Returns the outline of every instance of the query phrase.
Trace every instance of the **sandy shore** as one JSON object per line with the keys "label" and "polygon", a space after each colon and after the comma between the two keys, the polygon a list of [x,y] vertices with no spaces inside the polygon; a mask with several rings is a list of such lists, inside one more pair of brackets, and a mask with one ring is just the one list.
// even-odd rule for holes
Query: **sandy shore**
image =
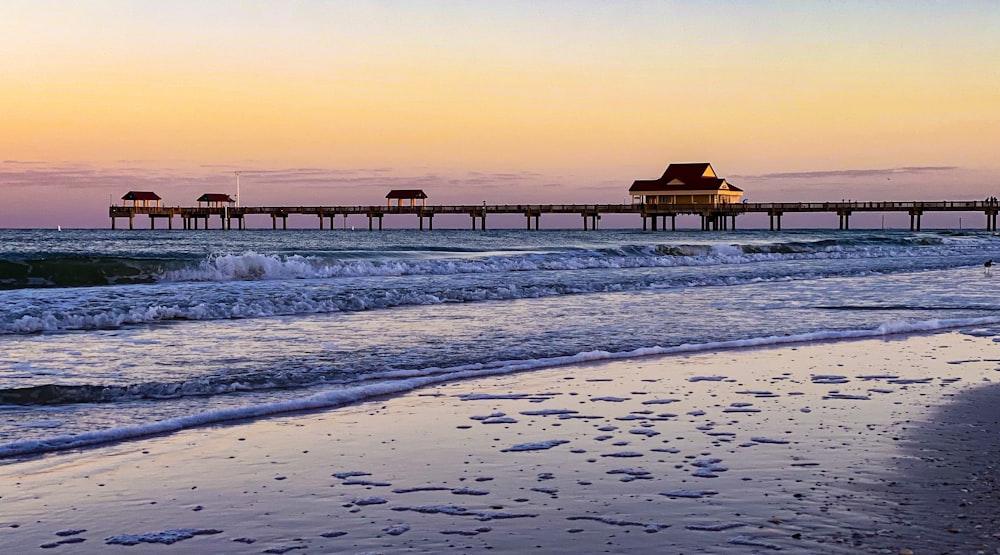
{"label": "sandy shore", "polygon": [[1000,553],[1000,500],[995,487],[1000,456],[1000,348],[992,334],[941,334],[644,359],[575,366],[451,384],[340,409],[204,429],[0,465],[0,552],[137,553],[527,552],[566,553]]}

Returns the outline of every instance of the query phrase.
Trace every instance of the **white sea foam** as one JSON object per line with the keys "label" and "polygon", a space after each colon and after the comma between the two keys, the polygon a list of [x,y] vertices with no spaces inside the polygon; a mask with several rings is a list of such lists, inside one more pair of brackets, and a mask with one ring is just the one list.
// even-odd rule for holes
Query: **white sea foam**
{"label": "white sea foam", "polygon": [[[162,270],[155,284],[20,290],[5,293],[5,311],[0,316],[0,334],[27,334],[73,330],[109,329],[174,320],[219,320],[380,309],[402,306],[550,297],[563,295],[705,286],[734,286],[779,281],[783,282],[845,276],[869,276],[880,271],[895,273],[907,268],[906,258],[936,259],[925,251],[930,248],[938,257],[951,256],[955,246],[946,238],[937,246],[828,245],[825,241],[758,245],[625,245],[612,248],[557,250],[542,253],[507,251],[466,254],[447,253],[434,257],[376,250],[343,258],[328,253],[282,254],[247,251],[215,253],[186,267]],[[904,260],[894,268],[873,270],[862,259]],[[800,260],[840,258],[843,265],[795,264]],[[384,283],[388,277],[404,279],[408,283],[395,287]],[[667,268],[670,272],[631,272],[630,270]],[[778,269],[755,264],[764,261],[776,262]],[[733,271],[719,272],[721,265],[733,266]],[[968,301],[971,308],[991,308],[976,305],[981,301]],[[937,262],[940,268],[953,268],[946,262]]]}
{"label": "white sea foam", "polygon": [[[947,319],[912,322],[890,322],[871,329],[828,331],[785,336],[774,336],[698,344],[687,344],[670,347],[648,347],[625,352],[592,351],[552,358],[502,362],[488,365],[474,364],[455,367],[448,370],[432,369],[432,374],[378,382],[324,392],[293,400],[214,410],[150,423],[44,438],[19,440],[0,445],[0,458],[68,449],[165,433],[221,422],[262,417],[290,412],[331,408],[380,396],[399,394],[427,386],[457,380],[597,361],[775,345],[827,340],[879,337],[887,335],[948,329],[962,326],[996,324],[1000,318],[985,317],[966,319]],[[466,400],[511,399],[550,399],[550,394],[471,395],[461,397]],[[752,438],[756,442],[776,442],[765,438]]]}

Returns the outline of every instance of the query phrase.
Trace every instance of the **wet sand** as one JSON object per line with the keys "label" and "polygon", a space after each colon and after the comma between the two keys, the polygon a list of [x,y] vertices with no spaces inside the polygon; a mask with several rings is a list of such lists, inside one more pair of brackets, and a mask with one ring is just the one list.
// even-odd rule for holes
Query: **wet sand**
{"label": "wet sand", "polygon": [[6,461],[0,466],[0,552],[133,553],[527,552],[562,553],[1000,553],[1000,498],[995,490],[1000,453],[1000,346],[991,333],[951,333],[720,352],[581,365],[455,383],[339,409],[203,429],[38,458]]}

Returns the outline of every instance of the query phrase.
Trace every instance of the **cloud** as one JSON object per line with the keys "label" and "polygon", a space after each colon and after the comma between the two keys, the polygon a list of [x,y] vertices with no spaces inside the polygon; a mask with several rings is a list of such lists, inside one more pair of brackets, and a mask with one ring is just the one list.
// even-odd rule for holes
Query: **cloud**
{"label": "cloud", "polygon": [[498,172],[468,171],[445,174],[428,169],[410,173],[390,167],[338,168],[308,167],[235,169],[238,165],[203,165],[188,169],[139,167],[134,160],[121,160],[118,166],[101,168],[75,163],[39,163],[24,161],[6,161],[0,164],[0,183],[7,189],[100,191],[104,196],[109,190],[121,195],[130,190],[154,190],[162,193],[171,192],[186,196],[195,192],[230,191],[235,187],[234,171],[240,171],[242,186],[252,189],[303,191],[320,189],[362,193],[369,189],[416,188],[470,192],[523,186],[548,188],[558,187],[559,177],[530,172]]}
{"label": "cloud", "polygon": [[732,175],[733,179],[763,179],[776,178],[817,179],[835,177],[878,177],[905,174],[924,174],[934,172],[946,172],[961,169],[956,166],[909,166],[896,168],[870,169],[828,170],[793,172],[784,172],[755,175]]}

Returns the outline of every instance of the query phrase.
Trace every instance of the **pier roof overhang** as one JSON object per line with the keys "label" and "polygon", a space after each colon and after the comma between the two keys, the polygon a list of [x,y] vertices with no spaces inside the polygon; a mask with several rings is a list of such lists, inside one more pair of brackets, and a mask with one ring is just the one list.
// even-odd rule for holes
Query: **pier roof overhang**
{"label": "pier roof overhang", "polygon": [[421,189],[393,189],[384,197],[387,199],[426,199],[427,195]]}
{"label": "pier roof overhang", "polygon": [[154,192],[144,191],[130,191],[122,197],[122,200],[133,201],[138,201],[161,200],[161,197]]}

